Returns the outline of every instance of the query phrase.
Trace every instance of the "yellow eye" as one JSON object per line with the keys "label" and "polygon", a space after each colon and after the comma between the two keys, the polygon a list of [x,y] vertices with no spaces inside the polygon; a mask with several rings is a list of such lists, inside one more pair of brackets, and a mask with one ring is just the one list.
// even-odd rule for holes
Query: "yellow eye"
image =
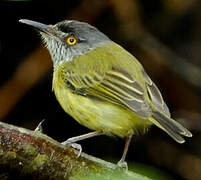
{"label": "yellow eye", "polygon": [[72,35],[68,37],[67,38],[66,40],[67,44],[71,45],[75,45],[77,43],[77,39],[73,36]]}

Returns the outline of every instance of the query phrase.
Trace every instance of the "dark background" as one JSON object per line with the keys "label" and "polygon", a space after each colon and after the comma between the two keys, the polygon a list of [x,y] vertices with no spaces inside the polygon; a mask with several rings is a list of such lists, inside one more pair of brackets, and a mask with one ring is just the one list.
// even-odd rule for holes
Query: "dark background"
{"label": "dark background", "polygon": [[[164,172],[161,179],[168,177],[168,179],[201,179],[201,148],[200,144],[201,138],[200,134],[201,126],[201,74],[200,70],[201,64],[200,56],[201,52],[201,0],[157,0],[153,1],[139,0],[95,0],[90,0],[36,1],[0,1],[0,58],[1,62],[0,79],[0,120],[23,127],[31,129],[35,129],[38,123],[44,119],[44,133],[59,141],[63,141],[71,137],[85,133],[90,132],[90,130],[80,125],[63,111],[56,99],[51,89],[52,74],[50,57],[47,51],[42,48],[41,42],[37,32],[31,28],[18,22],[19,19],[24,18],[34,20],[48,24],[53,24],[65,19],[75,19],[88,22],[98,28],[116,42],[120,44],[137,57],[162,92],[163,96],[169,107],[173,118],[179,121],[192,131],[194,136],[190,139],[186,139],[186,143],[181,145],[174,142],[171,138],[158,128],[152,127],[146,135],[134,137],[127,157],[127,161],[135,165],[139,171],[155,168]],[[109,137],[102,136],[80,142],[83,148],[83,151],[101,158],[116,162],[121,156],[123,149],[124,141],[118,138],[114,139]]]}

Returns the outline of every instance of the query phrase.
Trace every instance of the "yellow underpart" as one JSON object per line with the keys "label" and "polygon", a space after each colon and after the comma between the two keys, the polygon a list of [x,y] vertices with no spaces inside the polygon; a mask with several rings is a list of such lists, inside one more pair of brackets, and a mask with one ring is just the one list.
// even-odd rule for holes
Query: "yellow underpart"
{"label": "yellow underpart", "polygon": [[55,94],[58,100],[65,111],[69,114],[77,121],[81,124],[89,128],[90,129],[98,131],[102,131],[109,135],[116,135],[122,137],[129,136],[127,135],[134,134],[145,133],[147,129],[151,124],[149,120],[142,119],[137,116],[131,111],[117,105],[112,104],[97,100],[87,98],[73,93],[68,89],[64,88],[54,87]]}
{"label": "yellow underpart", "polygon": [[[129,74],[134,74],[133,78],[141,83],[141,87],[145,88],[145,83],[141,71],[142,67],[141,66],[134,57],[117,45],[113,44],[107,46],[107,53],[104,52],[104,48],[100,47],[95,49],[88,53],[83,56],[77,58],[71,62],[67,62],[54,70],[53,81],[53,89],[55,93],[57,99],[61,105],[64,110],[69,114],[77,121],[81,124],[93,130],[97,131],[101,131],[109,135],[116,135],[121,137],[125,137],[129,135],[134,134],[145,133],[148,127],[153,123],[147,119],[143,119],[127,108],[111,102],[109,99],[101,101],[95,98],[91,98],[74,93],[71,89],[68,88],[64,79],[68,80],[67,72],[74,69],[76,82],[80,80],[76,78],[76,74],[84,76],[82,75],[92,72],[100,71],[104,73],[113,66],[123,68],[121,69],[126,69]],[[84,84],[81,82],[76,84],[77,88],[81,88]],[[145,93],[145,98],[148,102],[149,100],[146,90]],[[103,77],[98,74],[97,73],[98,79]],[[104,62],[109,60],[109,63]],[[122,77],[123,79],[128,78],[126,77]],[[97,54],[94,57],[94,53]],[[110,97],[113,97],[112,93]],[[88,83],[85,84],[88,86]]]}

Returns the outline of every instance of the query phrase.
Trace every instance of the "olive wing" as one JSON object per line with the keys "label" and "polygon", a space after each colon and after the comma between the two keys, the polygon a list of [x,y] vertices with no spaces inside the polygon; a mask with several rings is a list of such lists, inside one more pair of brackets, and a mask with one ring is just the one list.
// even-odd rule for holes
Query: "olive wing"
{"label": "olive wing", "polygon": [[155,84],[150,78],[144,70],[143,73],[146,84],[147,90],[151,101],[156,108],[160,111],[164,113],[169,117],[170,117],[170,113],[168,108],[165,102],[164,101],[162,96],[159,90]]}
{"label": "olive wing", "polygon": [[89,72],[85,74],[79,74],[73,71],[74,70],[69,70],[65,71],[64,80],[67,85],[73,92],[84,96],[88,96],[90,98],[94,98],[112,103],[122,106],[131,110],[141,117],[146,118],[151,115],[151,111],[145,99],[144,94],[144,90],[142,87],[129,73],[122,69],[113,67],[106,72],[100,72],[96,71],[92,72]]}

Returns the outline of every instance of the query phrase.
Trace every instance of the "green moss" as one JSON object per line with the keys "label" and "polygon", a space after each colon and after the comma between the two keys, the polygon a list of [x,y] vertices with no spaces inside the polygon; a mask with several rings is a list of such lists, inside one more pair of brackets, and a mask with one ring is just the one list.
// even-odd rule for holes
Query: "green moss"
{"label": "green moss", "polygon": [[125,171],[112,171],[114,172],[98,173],[85,176],[74,176],[69,179],[72,180],[95,180],[93,179],[100,180],[129,180],[153,180],[149,178],[140,174],[130,172],[126,173]]}
{"label": "green moss", "polygon": [[47,155],[43,154],[38,154],[34,159],[31,164],[32,168],[34,169],[32,170],[38,169],[42,169],[46,163],[47,164],[49,161],[49,157]]}
{"label": "green moss", "polygon": [[36,155],[37,151],[38,153],[38,148],[32,145],[28,144],[27,145],[23,145],[22,147],[23,151],[24,154],[30,156]]}
{"label": "green moss", "polygon": [[8,151],[6,154],[7,158],[10,159],[15,159],[17,156],[16,152]]}

